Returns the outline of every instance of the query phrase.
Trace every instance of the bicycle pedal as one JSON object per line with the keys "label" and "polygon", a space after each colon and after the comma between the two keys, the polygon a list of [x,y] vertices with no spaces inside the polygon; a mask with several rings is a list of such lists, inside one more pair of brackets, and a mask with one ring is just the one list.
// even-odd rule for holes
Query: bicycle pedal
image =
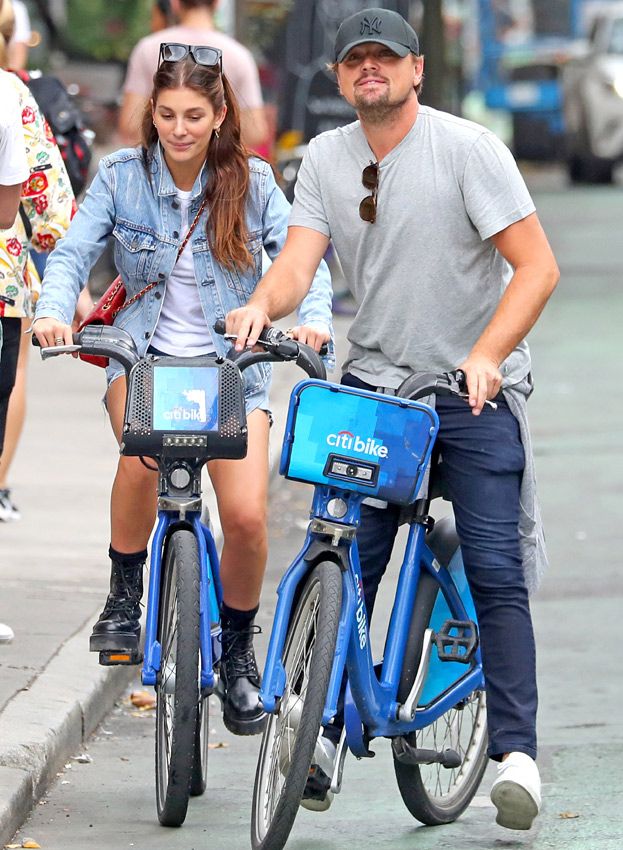
{"label": "bicycle pedal", "polygon": [[317,765],[311,765],[306,783],[305,789],[303,795],[303,799],[308,799],[321,801],[325,800],[327,793],[331,787],[331,778]]}
{"label": "bicycle pedal", "polygon": [[395,759],[402,763],[410,765],[427,765],[438,764],[447,769],[455,769],[460,767],[462,762],[461,756],[454,750],[450,748],[440,751],[415,747],[410,744],[403,736],[392,739],[392,748]]}
{"label": "bicycle pedal", "polygon": [[123,665],[127,666],[140,664],[143,659],[143,654],[139,651],[108,650],[110,651],[99,651],[99,664],[103,666],[110,666]]}
{"label": "bicycle pedal", "polygon": [[435,635],[435,642],[440,661],[449,661],[467,664],[471,662],[478,645],[478,634],[476,624],[472,621],[462,621],[450,619],[446,621]]}

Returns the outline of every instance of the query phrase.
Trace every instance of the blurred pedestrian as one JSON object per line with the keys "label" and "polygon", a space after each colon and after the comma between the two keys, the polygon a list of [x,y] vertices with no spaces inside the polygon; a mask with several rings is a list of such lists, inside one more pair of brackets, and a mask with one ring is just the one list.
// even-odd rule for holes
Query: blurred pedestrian
{"label": "blurred pedestrian", "polygon": [[[2,107],[0,114],[0,238],[5,228],[12,226],[18,211],[21,193],[22,183],[28,178],[28,166],[23,138],[20,103],[12,83],[11,75],[0,70],[0,100]],[[2,453],[6,415],[5,397],[8,400],[14,379],[14,367],[19,341],[12,337],[5,348],[3,344],[3,326],[0,322],[0,458]],[[13,638],[13,630],[7,625],[0,622],[0,643],[10,642]],[[0,304],[4,304],[8,296],[0,293]],[[4,1],[0,0],[0,13]]]}
{"label": "blurred pedestrian", "polygon": [[160,31],[173,24],[173,18],[170,0],[154,0],[151,10],[151,15],[150,28],[152,33]]}
{"label": "blurred pedestrian", "polygon": [[171,9],[180,22],[141,39],[132,52],[124,85],[118,128],[124,144],[135,145],[140,141],[140,127],[143,111],[151,93],[154,74],[156,70],[161,42],[176,42],[184,44],[204,44],[220,49],[223,54],[223,67],[238,100],[241,112],[242,140],[248,147],[255,148],[265,142],[268,134],[268,127],[265,116],[257,66],[249,50],[233,38],[215,29],[214,15],[219,0],[171,0]]}
{"label": "blurred pedestrian", "polygon": [[11,0],[14,17],[14,25],[13,32],[8,45],[8,55],[7,66],[12,70],[19,70],[27,68],[28,55],[32,34],[30,18],[27,7],[22,0]]}
{"label": "blurred pedestrian", "polygon": [[[30,326],[40,288],[40,279],[30,256],[31,247],[48,254],[67,230],[75,207],[74,196],[61,155],[50,129],[27,86],[14,74],[3,72],[5,86],[17,100],[22,128],[21,143],[26,155],[29,173],[21,189],[19,213],[9,227],[0,233],[0,320],[5,338],[12,343],[7,349],[0,378],[0,403],[3,415],[2,432],[4,451],[0,460],[0,521],[18,520],[21,514],[12,499],[7,476],[23,426],[26,406],[26,378],[29,338],[22,333]],[[0,66],[7,60],[5,52],[0,54]]]}

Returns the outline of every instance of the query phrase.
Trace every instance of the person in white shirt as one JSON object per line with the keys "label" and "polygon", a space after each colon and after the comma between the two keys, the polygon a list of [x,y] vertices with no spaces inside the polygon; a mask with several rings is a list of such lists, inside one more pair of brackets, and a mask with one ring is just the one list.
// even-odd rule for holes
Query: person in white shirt
{"label": "person in white shirt", "polygon": [[[0,70],[0,101],[3,105],[0,115],[0,230],[12,227],[18,212],[22,183],[28,178],[28,171],[19,103],[7,72]],[[13,638],[13,630],[8,626],[0,622],[0,643],[10,642]],[[4,421],[6,417],[6,408],[0,410],[0,434],[4,433]],[[2,375],[2,331],[0,322],[0,375]],[[8,378],[10,383],[10,376],[5,375],[1,377],[3,381]],[[0,303],[0,313],[3,313],[4,305]],[[19,347],[19,337],[14,342]],[[3,449],[0,440],[0,454]]]}
{"label": "person in white shirt", "polygon": [[32,35],[31,24],[27,7],[22,0],[11,0],[11,4],[13,8],[14,20],[14,29],[8,45],[8,67],[15,70],[25,69],[27,65],[29,47]]}

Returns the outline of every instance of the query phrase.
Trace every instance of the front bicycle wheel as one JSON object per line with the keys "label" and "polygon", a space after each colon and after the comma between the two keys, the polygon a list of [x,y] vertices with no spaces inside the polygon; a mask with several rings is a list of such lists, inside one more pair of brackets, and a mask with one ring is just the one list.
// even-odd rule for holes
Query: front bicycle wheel
{"label": "front bicycle wheel", "polygon": [[200,796],[206,791],[207,781],[209,745],[209,697],[201,697],[198,708],[197,722],[194,745],[194,755],[190,791],[191,796]]}
{"label": "front bicycle wheel", "polygon": [[253,796],[251,839],[254,850],[280,850],[284,847],[294,822],[307,780],[322,719],[337,638],[342,596],[342,577],[340,567],[332,562],[323,562],[316,566],[306,580],[286,637],[283,659],[286,676],[286,686],[277,714],[269,714],[260,749]]}
{"label": "front bicycle wheel", "polygon": [[157,812],[160,823],[165,826],[179,826],[184,822],[191,790],[199,698],[199,553],[195,535],[188,530],[177,529],[168,540],[163,567],[158,628],[158,638],[161,648],[161,662],[156,688],[156,742],[155,755]]}
{"label": "front bicycle wheel", "polygon": [[474,691],[469,697],[443,714],[440,718],[424,729],[411,734],[408,739],[412,746],[441,752],[448,748],[457,752],[462,760],[458,768],[447,768],[439,764],[409,765],[394,759],[394,768],[399,789],[405,805],[414,818],[423,823],[432,826],[450,823],[457,819],[468,806],[478,789],[487,765],[487,741],[486,700],[484,691]]}

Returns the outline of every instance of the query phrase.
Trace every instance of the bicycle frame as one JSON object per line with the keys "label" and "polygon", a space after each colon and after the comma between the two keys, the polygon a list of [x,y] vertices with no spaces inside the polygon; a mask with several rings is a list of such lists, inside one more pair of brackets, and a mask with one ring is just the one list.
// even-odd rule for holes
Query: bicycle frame
{"label": "bicycle frame", "polygon": [[201,523],[199,511],[187,513],[185,521],[181,521],[179,511],[161,508],[158,513],[158,520],[151,548],[148,600],[145,627],[145,644],[142,677],[143,684],[155,686],[161,663],[162,648],[157,638],[163,558],[168,534],[173,528],[181,526],[193,531],[198,544],[200,571],[200,634],[201,688],[208,691],[216,686],[216,678],[213,669],[221,654],[219,614],[222,592],[220,582],[218,554],[213,536],[209,528]]}
{"label": "bicycle frame", "polygon": [[[485,687],[479,648],[468,670],[463,663],[443,661],[441,667],[454,669],[441,676],[432,694],[430,685],[423,690],[429,702],[417,707],[412,721],[400,719],[397,697],[411,615],[421,574],[424,570],[434,578],[441,592],[436,608],[438,620],[446,607],[451,619],[476,621],[473,604],[465,582],[459,589],[449,570],[438,562],[425,541],[426,527],[419,522],[411,525],[398,581],[387,637],[383,661],[378,672],[372,657],[355,529],[359,525],[360,507],[364,496],[324,485],[315,487],[311,522],[302,548],[282,578],[278,590],[278,600],[260,696],[267,712],[275,712],[286,687],[285,673],[281,660],[288,627],[298,587],[314,563],[324,560],[339,561],[343,572],[343,600],[335,654],[322,722],[325,726],[337,712],[337,704],[343,673],[346,667],[349,682],[345,710],[346,737],[349,748],[358,757],[372,756],[362,735],[362,722],[366,726],[369,737],[391,737],[405,734],[427,726],[475,690]],[[338,523],[325,507],[333,499],[342,499],[348,506],[346,515]]]}

